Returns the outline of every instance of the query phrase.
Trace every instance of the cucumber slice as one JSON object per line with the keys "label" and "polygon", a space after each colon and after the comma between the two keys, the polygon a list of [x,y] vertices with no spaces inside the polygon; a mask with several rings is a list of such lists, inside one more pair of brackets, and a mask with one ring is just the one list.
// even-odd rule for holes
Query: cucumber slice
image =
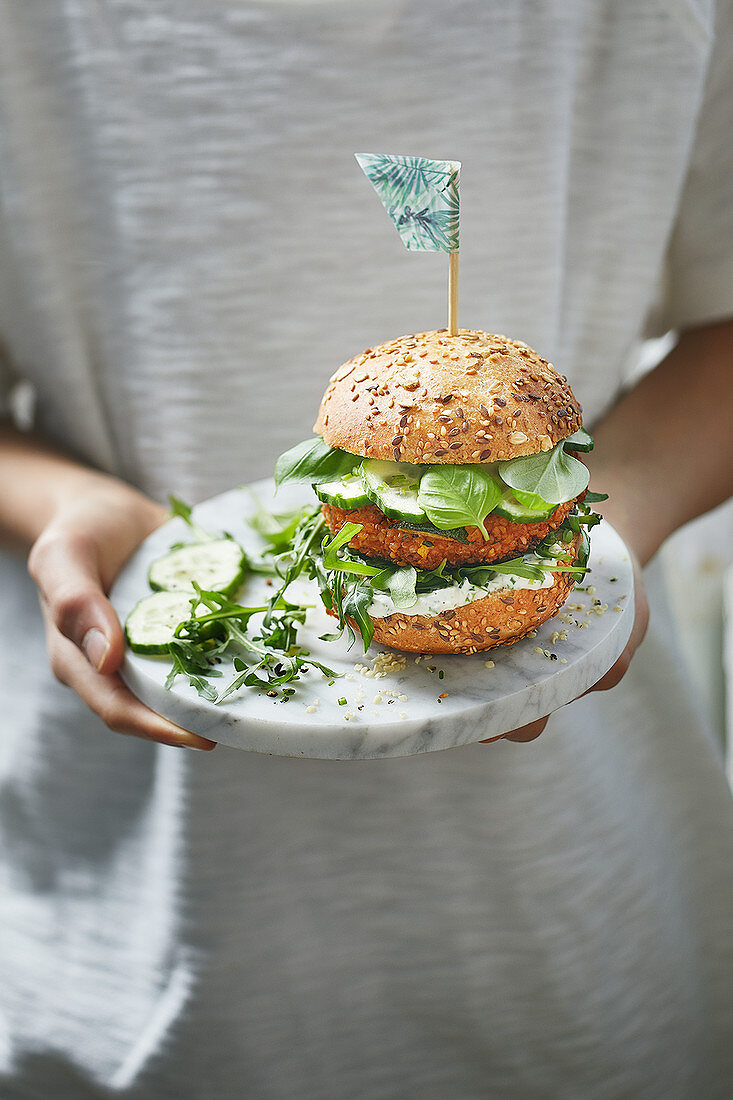
{"label": "cucumber slice", "polygon": [[233,594],[240,586],[244,577],[246,566],[244,551],[237,543],[230,539],[218,539],[205,542],[187,544],[157,559],[151,564],[148,575],[150,587],[155,590],[176,591],[194,593],[193,580],[203,589],[219,592],[228,595]]}
{"label": "cucumber slice", "polygon": [[496,506],[493,513],[513,522],[522,523],[544,522],[551,516],[559,505],[548,503],[544,509],[531,509],[525,504],[519,502],[510,489],[505,489],[499,502]]}
{"label": "cucumber slice", "polygon": [[347,510],[353,510],[370,504],[371,500],[367,492],[364,480],[360,473],[351,473],[336,480],[322,483],[313,487],[319,499],[328,504]]}
{"label": "cucumber slice", "polygon": [[152,655],[162,655],[168,653],[178,625],[191,617],[190,595],[180,592],[159,591],[142,599],[129,614],[125,626],[125,633],[129,647],[136,653]]}
{"label": "cucumber slice", "polygon": [[427,521],[427,515],[418,503],[418,490],[422,469],[413,465],[383,460],[366,459],[361,466],[367,494],[371,500],[385,515],[405,522],[419,523]]}

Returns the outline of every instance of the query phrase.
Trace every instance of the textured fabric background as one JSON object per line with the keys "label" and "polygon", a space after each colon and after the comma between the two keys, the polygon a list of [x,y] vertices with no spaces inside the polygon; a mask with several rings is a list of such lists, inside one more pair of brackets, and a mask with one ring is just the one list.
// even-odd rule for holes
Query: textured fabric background
{"label": "textured fabric background", "polygon": [[[326,379],[339,363],[375,341],[445,323],[445,257],[406,253],[351,155],[361,149],[462,159],[461,323],[524,338],[568,375],[592,423],[616,398],[645,329],[726,316],[733,306],[730,7],[707,0],[536,3],[421,0],[250,3],[245,0],[59,0],[55,4],[0,2],[0,316],[4,383],[28,378],[37,390],[39,426],[82,458],[129,479],[160,499],[171,490],[192,501],[269,473],[276,454],[308,433]],[[2,559],[0,711],[0,1080],[4,1097],[339,1097],[664,1098],[731,1095],[733,814],[721,762],[681,664],[655,569],[650,569],[655,614],[649,636],[620,688],[565,707],[535,744],[479,746],[413,759],[350,765],[258,757],[221,748],[208,757],[112,736],[48,673],[34,593],[21,562]]]}

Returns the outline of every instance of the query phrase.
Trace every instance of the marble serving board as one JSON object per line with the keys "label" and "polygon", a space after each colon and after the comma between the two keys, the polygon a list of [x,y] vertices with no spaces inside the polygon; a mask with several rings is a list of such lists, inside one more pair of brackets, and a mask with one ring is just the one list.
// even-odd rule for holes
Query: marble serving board
{"label": "marble serving board", "polygon": [[[591,568],[581,589],[575,588],[560,614],[520,642],[473,655],[420,656],[373,645],[365,655],[359,639],[349,650],[346,639],[324,643],[318,635],[334,631],[334,620],[325,614],[316,589],[299,581],[292,588],[314,605],[298,635],[301,644],[317,659],[341,674],[332,684],[315,668],[290,685],[297,690],[287,701],[269,698],[266,692],[245,688],[219,706],[203,699],[180,676],[169,691],[164,685],[169,668],[168,659],[128,653],[121,674],[130,688],[148,706],[183,727],[227,746],[276,755],[329,759],[365,759],[402,756],[450,748],[497,736],[545,715],[579,696],[606,672],[622,652],[633,626],[633,578],[629,555],[619,535],[605,521],[591,531]],[[150,563],[179,541],[191,541],[186,525],[177,517],[153,533],[131,558],[115,584],[111,598],[122,622],[139,599],[148,594],[147,571]],[[195,521],[210,532],[228,531],[252,556],[261,553],[263,542],[246,521],[255,509],[250,489],[240,487],[203,503],[194,509]],[[275,494],[271,479],[250,487],[266,509],[281,511],[312,499],[310,488],[287,486]],[[251,576],[239,597],[245,605],[265,603],[271,590],[262,576]],[[227,682],[231,667],[221,666],[226,678],[211,681],[218,687]]]}

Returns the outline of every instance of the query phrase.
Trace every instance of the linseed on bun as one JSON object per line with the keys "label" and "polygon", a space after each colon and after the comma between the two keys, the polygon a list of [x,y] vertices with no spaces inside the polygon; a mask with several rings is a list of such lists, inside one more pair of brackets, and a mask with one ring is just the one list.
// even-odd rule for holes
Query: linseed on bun
{"label": "linseed on bun", "polygon": [[526,344],[495,334],[462,329],[453,337],[445,329],[402,337],[366,351],[345,363],[332,377],[323,398],[314,429],[330,446],[366,457],[421,464],[494,462],[546,451],[582,426],[582,411],[566,379]]}
{"label": "linseed on bun", "polygon": [[[437,616],[414,615],[398,612],[384,618],[373,618],[375,642],[403,651],[435,654],[448,653],[473,653],[516,642],[558,613],[573,588],[572,574],[556,572],[552,587],[541,589],[502,589],[457,608],[440,612]],[[568,548],[568,557],[575,561],[581,537],[577,535]]]}

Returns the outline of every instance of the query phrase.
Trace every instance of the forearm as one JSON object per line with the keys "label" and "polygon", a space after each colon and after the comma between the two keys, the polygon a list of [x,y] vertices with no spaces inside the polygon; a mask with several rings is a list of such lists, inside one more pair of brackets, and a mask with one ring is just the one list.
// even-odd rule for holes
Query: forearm
{"label": "forearm", "polygon": [[589,457],[594,489],[609,493],[609,500],[598,507],[623,534],[645,564],[674,530],[726,500],[733,491],[733,321],[688,331],[661,364],[629,391],[594,428],[596,447]]}
{"label": "forearm", "polygon": [[38,587],[51,668],[59,681],[72,689],[113,730],[170,745],[211,750],[215,743],[184,730],[146,708],[126,687],[118,673],[124,657],[124,634],[107,594],[122,565],[144,537],[165,519],[165,509],[125,483],[88,468],[39,439],[5,425],[0,428],[0,542],[27,551],[30,547],[29,570]]}
{"label": "forearm", "polygon": [[[1,424],[0,432],[0,544],[23,552],[27,551],[64,506],[85,499],[106,499],[113,505],[116,501],[123,505],[135,500],[136,509],[146,510],[146,498],[119,480],[87,467],[53,447],[37,436],[19,431],[8,424]],[[159,507],[148,501],[151,513],[150,522]],[[146,533],[144,520],[140,538]]]}

